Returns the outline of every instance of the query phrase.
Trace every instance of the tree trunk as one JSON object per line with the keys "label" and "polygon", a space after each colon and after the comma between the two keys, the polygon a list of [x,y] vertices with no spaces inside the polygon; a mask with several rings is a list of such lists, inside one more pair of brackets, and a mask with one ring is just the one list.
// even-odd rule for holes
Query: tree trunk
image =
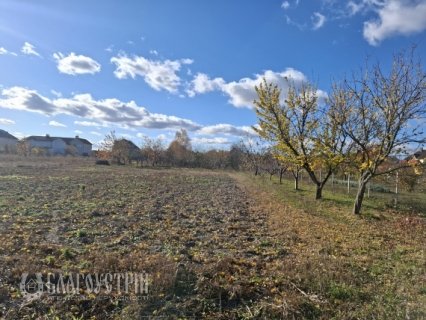
{"label": "tree trunk", "polygon": [[318,199],[322,199],[322,190],[326,182],[331,174],[331,173],[330,169],[324,180],[325,181],[318,181],[317,176],[316,178],[315,173],[310,167],[306,166],[305,169],[307,172],[312,181],[316,186],[316,192],[315,199],[318,200]]}
{"label": "tree trunk", "polygon": [[353,213],[357,215],[359,215],[361,212],[362,203],[363,201],[366,188],[368,181],[361,176],[359,183],[359,189],[358,189],[354,205],[353,209]]}
{"label": "tree trunk", "polygon": [[280,183],[279,181],[280,185],[282,184],[282,179],[284,172],[284,170],[282,169],[280,169],[280,181],[279,179]]}
{"label": "tree trunk", "polygon": [[317,184],[316,187],[316,195],[315,199],[317,200],[322,198],[322,190],[324,185],[322,184]]}
{"label": "tree trunk", "polygon": [[299,174],[295,175],[294,180],[294,188],[295,190],[299,190],[299,175],[297,175]]}

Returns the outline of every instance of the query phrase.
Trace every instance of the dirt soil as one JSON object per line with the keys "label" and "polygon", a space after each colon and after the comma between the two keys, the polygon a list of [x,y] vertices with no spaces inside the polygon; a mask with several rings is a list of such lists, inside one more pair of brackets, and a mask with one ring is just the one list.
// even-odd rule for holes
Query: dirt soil
{"label": "dirt soil", "polygon": [[[273,283],[273,274],[268,279],[266,264],[277,263],[286,256],[288,250],[270,236],[264,213],[254,211],[246,190],[227,174],[183,169],[150,170],[127,167],[97,166],[91,164],[53,163],[47,165],[32,163],[0,167],[0,267],[1,272],[0,315],[7,319],[33,318],[60,315],[61,319],[74,317],[106,319],[147,316],[224,318],[250,312],[249,306],[259,299],[263,299]],[[18,290],[22,272],[75,272],[79,273],[141,271],[147,271],[151,277],[149,299],[137,302],[122,301],[114,297],[99,302],[96,296],[84,296],[78,301],[57,301],[46,295],[34,301],[27,301]]]}

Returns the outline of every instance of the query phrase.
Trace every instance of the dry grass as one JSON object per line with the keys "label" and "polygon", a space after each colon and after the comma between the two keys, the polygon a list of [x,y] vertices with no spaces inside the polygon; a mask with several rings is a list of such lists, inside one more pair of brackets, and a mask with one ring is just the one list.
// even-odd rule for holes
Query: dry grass
{"label": "dry grass", "polygon": [[[426,315],[426,286],[425,251],[426,227],[425,220],[417,216],[401,215],[391,211],[380,211],[381,220],[372,220],[354,216],[347,208],[327,203],[326,207],[315,210],[304,210],[288,204],[284,190],[260,178],[255,179],[246,175],[235,175],[243,185],[249,185],[258,206],[256,210],[268,213],[271,233],[289,248],[290,254],[282,262],[282,275],[286,281],[304,292],[305,299],[299,300],[300,296],[292,290],[282,288],[282,295],[289,308],[294,310],[294,316],[302,312],[303,317],[315,319],[423,319]],[[299,195],[299,202],[306,201],[303,195]],[[292,201],[298,201],[293,195]],[[314,201],[309,207],[315,206]]]}

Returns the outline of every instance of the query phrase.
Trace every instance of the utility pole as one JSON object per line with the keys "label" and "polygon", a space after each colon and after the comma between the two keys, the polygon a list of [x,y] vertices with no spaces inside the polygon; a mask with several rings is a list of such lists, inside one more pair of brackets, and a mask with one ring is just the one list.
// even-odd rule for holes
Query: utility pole
{"label": "utility pole", "polygon": [[395,208],[397,207],[398,199],[398,186],[399,174],[397,170],[396,172],[396,177],[395,192],[394,206]]}
{"label": "utility pole", "polygon": [[347,192],[349,195],[350,191],[350,173],[348,173],[347,188]]}

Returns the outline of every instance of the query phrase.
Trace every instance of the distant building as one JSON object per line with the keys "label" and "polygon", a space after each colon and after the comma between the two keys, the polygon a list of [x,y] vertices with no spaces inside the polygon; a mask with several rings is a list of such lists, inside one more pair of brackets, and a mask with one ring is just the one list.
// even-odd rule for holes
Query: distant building
{"label": "distant building", "polygon": [[134,144],[131,140],[128,140],[123,138],[118,140],[117,141],[122,143],[127,146],[127,147],[130,152],[130,153],[139,152],[140,150],[138,146]]}
{"label": "distant building", "polygon": [[129,162],[132,160],[137,160],[140,156],[140,149],[131,141],[123,138],[121,139],[115,140],[112,149],[112,154],[113,160],[118,162],[119,163],[124,163]]}
{"label": "distant building", "polygon": [[15,152],[17,147],[18,139],[6,131],[0,129],[0,152],[5,153],[13,153]]}
{"label": "distant building", "polygon": [[78,136],[74,138],[60,137],[52,137],[48,134],[44,136],[30,136],[25,139],[30,149],[37,148],[45,149],[47,153],[53,155],[57,155],[74,154],[84,156],[89,156],[92,151],[92,145],[87,139],[83,139]]}
{"label": "distant building", "polygon": [[406,158],[406,160],[414,160],[418,161],[422,164],[425,164],[426,162],[426,150],[422,149],[422,150],[416,152],[412,155]]}

